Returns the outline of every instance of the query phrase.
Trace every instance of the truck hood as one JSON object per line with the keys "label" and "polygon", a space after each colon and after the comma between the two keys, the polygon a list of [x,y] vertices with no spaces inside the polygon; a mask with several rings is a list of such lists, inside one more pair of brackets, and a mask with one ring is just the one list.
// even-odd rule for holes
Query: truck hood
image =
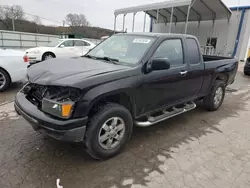
{"label": "truck hood", "polygon": [[[67,58],[59,59],[61,58],[52,59],[32,65],[28,70],[27,73],[28,80],[33,83],[44,85],[55,85],[66,86],[77,87],[82,89],[82,82],[91,82],[91,79],[100,76],[105,76],[105,74],[111,74],[111,73],[129,69],[130,67],[119,65],[112,64],[104,61],[95,60],[87,58],[82,57],[78,58]],[[112,76],[107,76],[111,79],[113,79]],[[104,79],[103,82],[109,80]],[[94,82],[90,84],[95,84]]]}

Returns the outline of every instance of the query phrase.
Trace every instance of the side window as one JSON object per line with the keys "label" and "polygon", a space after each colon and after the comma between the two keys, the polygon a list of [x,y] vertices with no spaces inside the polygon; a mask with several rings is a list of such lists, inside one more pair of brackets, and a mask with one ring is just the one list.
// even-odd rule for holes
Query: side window
{"label": "side window", "polygon": [[73,47],[74,45],[73,40],[68,40],[64,42],[60,45],[64,45],[66,47]]}
{"label": "side window", "polygon": [[75,40],[74,42],[74,46],[84,46],[84,42],[79,40]]}
{"label": "side window", "polygon": [[83,42],[84,44],[84,46],[89,46],[91,45],[87,42]]}
{"label": "side window", "polygon": [[153,58],[168,58],[171,64],[171,67],[173,67],[181,65],[184,63],[183,56],[183,51],[181,39],[168,39],[170,40],[165,40],[165,41],[161,43],[157,50],[155,52],[153,56]]}
{"label": "side window", "polygon": [[199,64],[200,62],[200,51],[197,43],[195,39],[189,38],[186,39],[187,45],[187,52],[190,64]]}

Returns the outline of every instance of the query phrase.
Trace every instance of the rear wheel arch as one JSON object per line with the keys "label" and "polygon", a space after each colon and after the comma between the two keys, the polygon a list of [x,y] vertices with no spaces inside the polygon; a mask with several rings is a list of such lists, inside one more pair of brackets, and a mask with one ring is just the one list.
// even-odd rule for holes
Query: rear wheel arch
{"label": "rear wheel arch", "polygon": [[226,86],[229,78],[229,75],[225,73],[218,73],[215,77],[212,83],[211,89],[212,87],[215,83],[215,82],[219,80],[219,81],[223,81],[225,84]]}
{"label": "rear wheel arch", "polygon": [[[226,85],[223,80],[215,80],[214,84],[212,86],[211,90],[209,94],[203,98],[203,102],[205,107],[208,111],[215,111],[220,107],[223,102],[225,95],[225,91]],[[219,102],[220,103],[216,104],[214,103],[215,99],[215,95],[217,94],[217,89],[220,88],[221,88],[221,93],[222,91]]]}

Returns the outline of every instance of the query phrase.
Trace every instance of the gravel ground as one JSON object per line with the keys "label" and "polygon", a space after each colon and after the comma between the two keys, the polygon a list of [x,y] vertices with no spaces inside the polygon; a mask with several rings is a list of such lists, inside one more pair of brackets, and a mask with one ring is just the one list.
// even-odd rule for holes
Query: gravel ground
{"label": "gravel ground", "polygon": [[[148,128],[136,128],[130,142],[123,153],[118,156],[107,161],[95,161],[86,154],[82,144],[63,143],[36,133],[26,121],[15,113],[12,102],[0,106],[0,188],[56,188],[56,180],[60,179],[64,188],[105,188],[109,187],[126,188],[134,187],[171,188],[245,188],[250,187],[250,107],[250,78],[244,76],[240,70],[235,83],[227,89],[227,93],[223,106],[216,112],[207,112],[200,106],[194,110],[182,115],[163,122]],[[0,104],[12,100],[19,86],[15,86],[11,90],[0,94]]]}

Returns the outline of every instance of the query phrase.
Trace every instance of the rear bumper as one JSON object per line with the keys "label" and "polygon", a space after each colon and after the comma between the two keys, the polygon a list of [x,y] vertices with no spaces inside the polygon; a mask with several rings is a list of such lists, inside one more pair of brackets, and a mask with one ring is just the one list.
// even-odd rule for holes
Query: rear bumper
{"label": "rear bumper", "polygon": [[26,54],[28,57],[30,63],[34,63],[42,61],[41,60],[41,55],[35,54]]}
{"label": "rear bumper", "polygon": [[16,97],[14,105],[15,109],[18,114],[23,116],[32,126],[34,130],[54,138],[58,140],[73,142],[82,142],[84,139],[87,121],[87,117],[75,119],[67,120],[59,120],[45,114],[41,111],[34,105],[26,99],[25,95],[21,93],[18,93]]}

